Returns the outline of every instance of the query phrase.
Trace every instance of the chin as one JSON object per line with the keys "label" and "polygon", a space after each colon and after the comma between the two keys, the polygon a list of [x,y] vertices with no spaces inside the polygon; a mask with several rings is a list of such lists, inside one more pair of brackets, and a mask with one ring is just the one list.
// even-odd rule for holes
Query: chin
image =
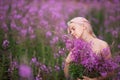
{"label": "chin", "polygon": [[74,37],[77,39],[79,39],[79,37]]}
{"label": "chin", "polygon": [[78,36],[73,36],[73,38],[77,39],[81,38]]}

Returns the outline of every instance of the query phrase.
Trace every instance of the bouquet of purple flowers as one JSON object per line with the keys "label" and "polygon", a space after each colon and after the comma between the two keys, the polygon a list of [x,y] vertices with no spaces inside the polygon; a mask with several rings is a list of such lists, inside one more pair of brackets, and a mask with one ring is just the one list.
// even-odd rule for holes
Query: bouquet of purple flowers
{"label": "bouquet of purple flowers", "polygon": [[[68,40],[67,42],[66,40],[66,45],[69,50],[71,49],[72,55],[71,53],[71,58],[73,62],[70,65],[69,71],[70,75],[73,78],[71,79],[82,78],[83,75],[86,76],[93,78],[93,77],[102,76],[106,76],[107,74],[108,73],[114,71],[118,66],[117,62],[116,64],[112,59],[105,59],[105,56],[110,53],[107,52],[109,52],[107,48],[103,49],[102,54],[97,55],[97,54],[92,51],[91,47],[91,43],[86,43],[85,41],[81,40],[74,40],[72,41]],[[102,55],[103,54],[105,55]]]}

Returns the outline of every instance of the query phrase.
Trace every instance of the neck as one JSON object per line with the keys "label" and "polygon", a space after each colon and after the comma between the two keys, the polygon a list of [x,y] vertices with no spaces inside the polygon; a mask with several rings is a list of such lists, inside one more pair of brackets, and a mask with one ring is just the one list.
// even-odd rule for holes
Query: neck
{"label": "neck", "polygon": [[89,42],[93,41],[95,39],[91,34],[86,31],[84,31],[82,36],[81,36],[84,41]]}

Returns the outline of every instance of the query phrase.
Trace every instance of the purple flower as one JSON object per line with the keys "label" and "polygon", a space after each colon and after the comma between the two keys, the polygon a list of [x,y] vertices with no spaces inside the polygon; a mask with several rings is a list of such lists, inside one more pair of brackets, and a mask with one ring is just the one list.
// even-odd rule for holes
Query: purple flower
{"label": "purple flower", "polygon": [[113,16],[109,16],[110,21],[115,21],[115,17]]}
{"label": "purple flower", "polygon": [[12,16],[16,19],[19,19],[23,17],[19,14],[17,15]]}
{"label": "purple flower", "polygon": [[10,64],[10,66],[8,70],[9,72],[14,73],[12,72],[16,69],[18,69],[18,65],[17,61],[13,60],[15,61],[11,61]]}
{"label": "purple flower", "polygon": [[60,56],[64,56],[65,52],[65,49],[63,48],[61,49],[60,49],[58,53]]}
{"label": "purple flower", "polygon": [[52,68],[49,66],[48,68],[49,72],[52,72]]}
{"label": "purple flower", "polygon": [[20,31],[20,35],[24,37],[27,35],[27,29],[23,29]]}
{"label": "purple flower", "polygon": [[52,44],[56,44],[57,43],[59,39],[58,36],[57,36],[53,37],[53,39],[49,42]]}
{"label": "purple flower", "polygon": [[4,40],[2,44],[2,45],[5,50],[9,45],[9,41],[8,40]]}
{"label": "purple flower", "polygon": [[41,74],[39,72],[35,78],[35,80],[43,80]]}
{"label": "purple flower", "polygon": [[55,65],[54,69],[55,67],[55,71],[60,71],[60,67],[57,65]]}
{"label": "purple flower", "polygon": [[91,45],[81,40],[74,40],[73,46],[75,46],[73,48],[71,57],[74,62],[79,63],[81,62],[79,61],[83,61],[89,58],[90,57],[91,57],[90,53],[91,55],[93,53],[91,47],[89,46]]}
{"label": "purple flower", "polygon": [[63,61],[61,66],[63,71],[65,64],[65,62],[64,63]]}
{"label": "purple flower", "polygon": [[73,45],[74,47],[73,42],[72,40],[66,40],[66,44],[65,42],[66,46],[66,48],[69,50],[73,49]]}
{"label": "purple flower", "polygon": [[6,33],[8,30],[8,28],[6,24],[4,23],[3,22],[1,27]]}
{"label": "purple flower", "polygon": [[119,64],[120,62],[120,55],[116,55],[114,58],[114,61]]}
{"label": "purple flower", "polygon": [[43,70],[47,69],[46,65],[42,64],[44,65],[41,65],[40,69],[41,67],[41,70]]}
{"label": "purple flower", "polygon": [[99,35],[98,38],[102,40],[105,38],[101,35]]}
{"label": "purple flower", "polygon": [[60,23],[60,27],[61,27],[65,30],[67,27],[65,24],[64,20],[63,22]]}
{"label": "purple flower", "polygon": [[69,35],[63,35],[62,37],[62,41],[65,42],[69,39],[68,36]]}
{"label": "purple flower", "polygon": [[29,34],[33,34],[34,32],[33,28],[30,26],[29,26],[28,30]]}
{"label": "purple flower", "polygon": [[23,25],[24,23],[24,25],[28,23],[28,22],[27,18],[22,18],[21,21]]}
{"label": "purple flower", "polygon": [[102,72],[101,74],[102,76],[106,76],[108,74],[106,72]]}
{"label": "purple flower", "polygon": [[71,56],[71,60],[72,59],[74,63],[81,64],[89,71],[90,71],[90,72],[94,70],[101,74],[102,76],[106,75],[104,74],[112,71],[118,68],[118,64],[116,63],[111,59],[106,59],[105,57],[109,54],[109,50],[110,49],[106,48],[101,51],[101,54],[105,54],[103,55],[97,55],[92,51],[91,47],[91,43],[88,43],[82,40],[74,40],[73,46],[74,44],[74,46],[71,52],[72,52]]}
{"label": "purple flower", "polygon": [[32,75],[32,71],[31,67],[27,66],[29,65],[21,64],[19,67],[19,75],[24,78],[28,78]]}
{"label": "purple flower", "polygon": [[37,12],[38,9],[36,9],[38,8],[34,6],[29,9],[29,13],[33,14],[32,15],[36,12]]}
{"label": "purple flower", "polygon": [[118,46],[119,50],[120,48],[120,43]]}
{"label": "purple flower", "polygon": [[44,72],[49,73],[49,70],[45,64],[44,64],[40,66],[40,69]]}
{"label": "purple flower", "polygon": [[47,33],[46,31],[46,37],[48,38],[52,36],[52,34],[49,30]]}
{"label": "purple flower", "polygon": [[117,38],[118,38],[118,32],[120,32],[116,30],[112,30],[111,32],[114,37]]}
{"label": "purple flower", "polygon": [[61,56],[57,53],[54,53],[54,57],[55,59]]}
{"label": "purple flower", "polygon": [[105,48],[100,52],[105,55],[101,55],[105,60],[106,56],[110,54],[110,52],[109,48]]}
{"label": "purple flower", "polygon": [[36,35],[35,34],[31,34],[30,37],[30,39],[35,39],[36,37]]}
{"label": "purple flower", "polygon": [[33,57],[31,60],[32,63],[36,63],[37,61],[36,57]]}
{"label": "purple flower", "polygon": [[12,64],[13,67],[18,68],[18,62],[17,61],[13,61]]}
{"label": "purple flower", "polygon": [[42,77],[38,77],[38,76],[34,79],[37,80],[42,80]]}

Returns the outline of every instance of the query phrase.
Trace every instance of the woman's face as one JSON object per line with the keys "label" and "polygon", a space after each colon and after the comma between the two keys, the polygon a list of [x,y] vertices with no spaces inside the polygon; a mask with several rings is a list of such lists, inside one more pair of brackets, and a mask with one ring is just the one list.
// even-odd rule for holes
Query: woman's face
{"label": "woman's face", "polygon": [[84,29],[82,23],[81,26],[75,23],[70,23],[69,27],[68,28],[68,33],[69,33],[74,37],[77,39],[82,37],[81,36],[83,32]]}

